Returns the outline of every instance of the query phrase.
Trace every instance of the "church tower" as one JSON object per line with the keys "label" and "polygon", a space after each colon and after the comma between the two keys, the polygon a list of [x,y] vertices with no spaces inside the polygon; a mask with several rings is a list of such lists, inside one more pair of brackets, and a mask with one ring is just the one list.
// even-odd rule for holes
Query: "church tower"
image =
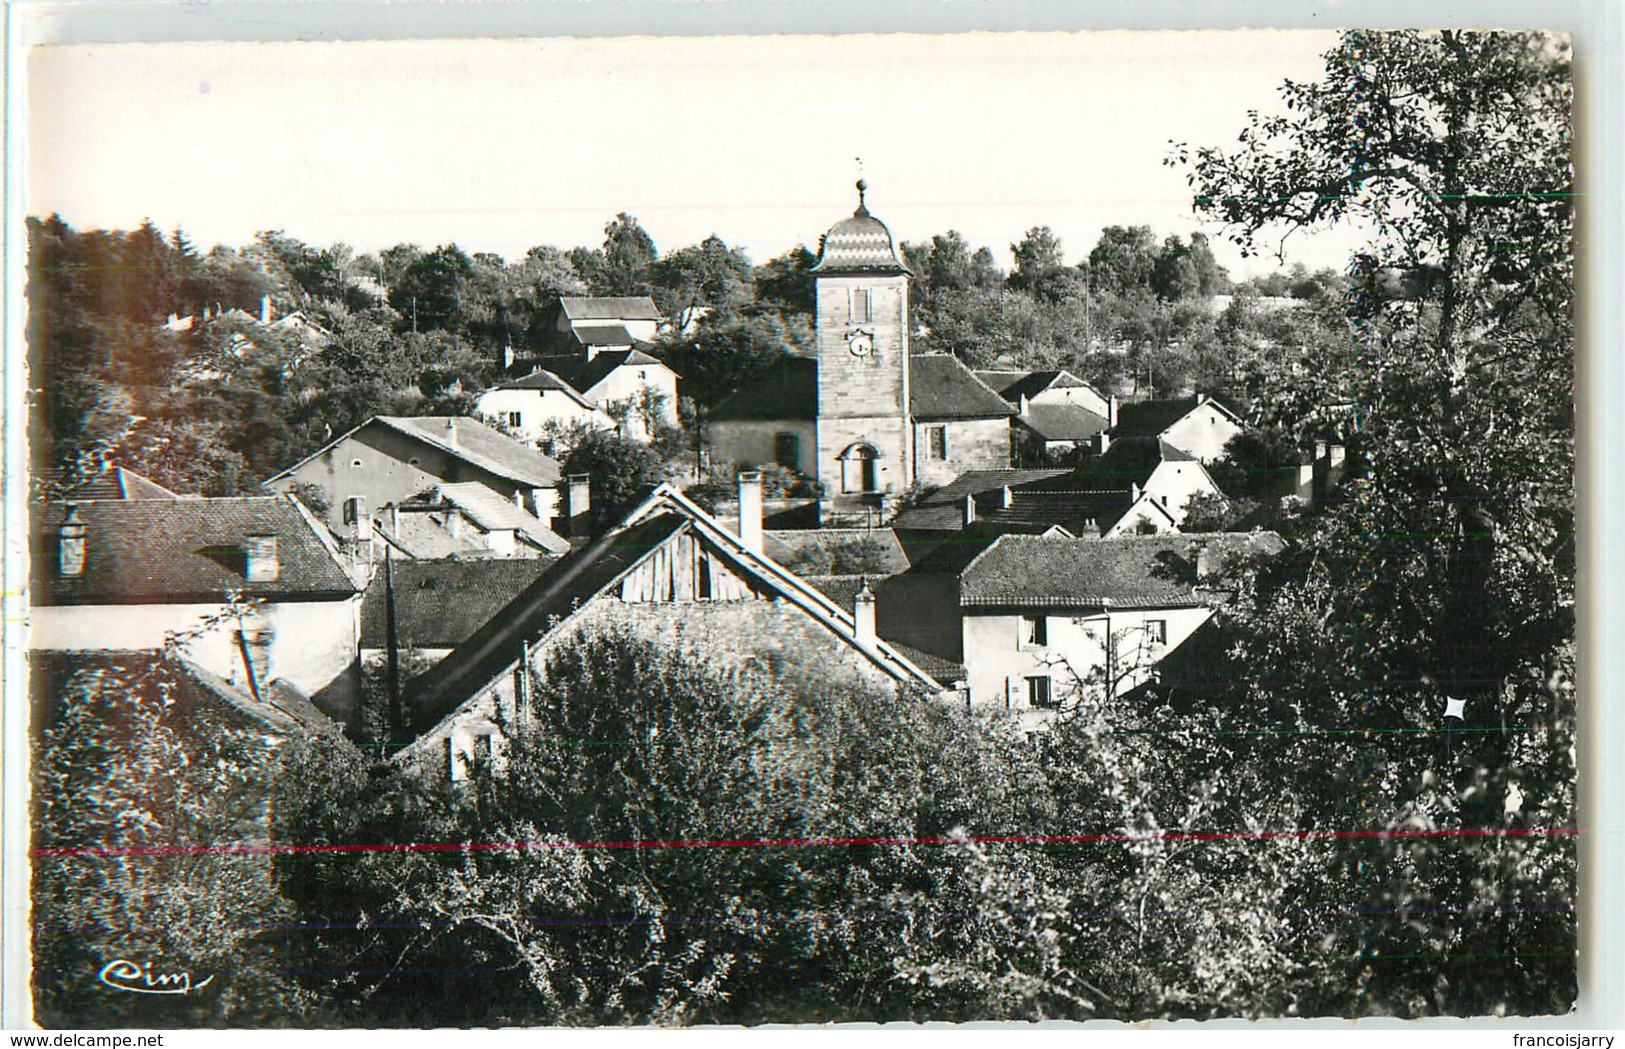
{"label": "church tower", "polygon": [[853,215],[832,227],[822,238],[819,258],[812,271],[816,279],[817,408],[816,413],[817,477],[824,489],[821,507],[825,519],[882,509],[909,486],[914,476],[909,408],[908,271],[900,260],[887,227],[867,211],[865,200],[866,182],[858,180],[859,204]]}

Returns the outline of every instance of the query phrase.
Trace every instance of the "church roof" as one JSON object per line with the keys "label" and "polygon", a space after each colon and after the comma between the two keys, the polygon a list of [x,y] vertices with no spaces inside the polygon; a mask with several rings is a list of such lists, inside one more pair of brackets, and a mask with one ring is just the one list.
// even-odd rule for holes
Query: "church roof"
{"label": "church roof", "polygon": [[910,360],[910,413],[916,421],[1005,418],[1016,414],[1015,410],[998,394],[955,357],[948,354],[914,355]]}
{"label": "church roof", "polygon": [[886,225],[869,213],[863,199],[868,185],[860,179],[857,185],[860,196],[859,206],[851,217],[838,222],[821,239],[819,259],[811,270],[816,273],[906,273],[907,269],[898,256],[890,233]]}
{"label": "church roof", "polygon": [[710,414],[711,421],[745,420],[815,420],[817,413],[817,361],[811,358],[787,356],[763,374],[717,404]]}

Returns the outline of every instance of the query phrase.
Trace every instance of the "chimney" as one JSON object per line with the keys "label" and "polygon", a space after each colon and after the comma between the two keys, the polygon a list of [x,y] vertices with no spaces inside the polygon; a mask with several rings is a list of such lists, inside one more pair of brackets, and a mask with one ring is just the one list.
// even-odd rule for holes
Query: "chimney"
{"label": "chimney", "polygon": [[565,514],[568,538],[580,538],[587,535],[590,509],[590,477],[586,474],[576,474],[566,478],[566,497]]}
{"label": "chimney", "polygon": [[876,599],[865,578],[860,589],[854,598],[853,612],[854,624],[854,640],[859,643],[872,645],[877,641],[876,622]]}
{"label": "chimney", "polygon": [[63,577],[77,577],[82,575],[85,561],[85,538],[86,528],[81,518],[78,506],[70,505],[67,515],[59,528],[59,574]]}
{"label": "chimney", "polygon": [[1212,570],[1212,566],[1207,543],[1202,543],[1197,545],[1195,557],[1195,566],[1198,583],[1208,578]]}
{"label": "chimney", "polygon": [[[280,568],[277,549],[277,538],[273,536],[252,535],[245,538],[246,558],[246,577],[249,582],[273,582],[278,579]],[[367,532],[360,531],[360,523],[358,520],[358,537],[370,541],[370,518],[367,518]]]}
{"label": "chimney", "polygon": [[[1104,455],[1110,447],[1111,439],[1110,435],[1108,431],[1103,430],[1095,435],[1093,442],[1093,448],[1097,455]],[[1115,398],[1113,403],[1115,407]]]}
{"label": "chimney", "polygon": [[1110,428],[1114,429],[1118,426],[1119,420],[1119,401],[1116,395],[1111,395],[1109,403],[1109,420]]}
{"label": "chimney", "polygon": [[1013,491],[1011,487],[1007,485],[1001,488],[1000,503],[1001,509],[1008,510],[1013,507],[1015,500]]}
{"label": "chimney", "polygon": [[1141,494],[1141,488],[1137,482],[1131,482],[1131,504],[1139,501]]}
{"label": "chimney", "polygon": [[1204,393],[1196,393],[1196,405],[1200,406],[1208,401],[1208,396]]}
{"label": "chimney", "polygon": [[967,528],[976,521],[976,508],[973,496],[968,495],[963,500],[962,511],[962,527]]}
{"label": "chimney", "polygon": [[1019,394],[1019,404],[1018,411],[1020,416],[1024,418],[1029,415],[1029,400],[1026,393]]}
{"label": "chimney", "polygon": [[268,294],[262,296],[260,306],[260,323],[263,325],[270,325],[272,318],[272,309],[271,296]]}
{"label": "chimney", "polygon": [[758,554],[763,553],[763,490],[761,473],[756,471],[743,471],[737,475],[739,514],[738,533],[743,545],[749,550]]}
{"label": "chimney", "polygon": [[445,431],[444,438],[447,443],[455,448],[458,444],[456,421],[454,418],[447,418],[445,425]]}

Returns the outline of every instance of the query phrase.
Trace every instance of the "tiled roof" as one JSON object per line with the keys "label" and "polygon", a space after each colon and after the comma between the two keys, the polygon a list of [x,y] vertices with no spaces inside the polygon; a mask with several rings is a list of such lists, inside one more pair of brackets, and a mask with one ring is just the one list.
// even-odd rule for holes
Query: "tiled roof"
{"label": "tiled roof", "polygon": [[903,511],[892,523],[894,529],[957,530],[962,526],[962,503],[964,498],[1055,477],[1066,476],[1070,472],[1063,469],[1004,469],[969,471],[923,498],[920,503]]}
{"label": "tiled roof", "polygon": [[1208,602],[1196,592],[1196,550],[1207,545],[1219,556],[1241,548],[1279,549],[1279,539],[1270,533],[1218,533],[1100,539],[1070,539],[1017,535],[1003,535],[967,566],[961,576],[961,605],[969,607],[1161,608],[1198,607]]}
{"label": "tiled roof", "polygon": [[362,603],[361,647],[379,650],[387,646],[387,595],[393,591],[397,642],[400,647],[452,648],[464,641],[552,568],[552,559],[417,560],[398,560],[376,570]]}
{"label": "tiled roof", "polygon": [[1054,388],[1087,388],[1088,384],[1065,370],[1022,371],[1014,370],[979,370],[974,374],[1012,404],[1019,402],[1021,396],[1033,397],[1046,390]]}
{"label": "tiled roof", "polygon": [[868,559],[874,566],[866,573],[871,577],[895,574],[908,568],[908,560],[892,529],[845,529],[820,528],[799,530],[772,530],[764,533],[764,553],[784,567],[805,577],[833,572],[853,572],[853,568],[843,566],[859,559]]}
{"label": "tiled roof", "polygon": [[[1069,478],[1066,486],[1087,489],[1120,489],[1127,491],[1131,484],[1143,485],[1164,459],[1160,442],[1154,437],[1119,437],[1112,440],[1104,454],[1085,463]],[[1063,487],[1059,482],[1052,482],[1048,487]]]}
{"label": "tiled roof", "polygon": [[888,227],[870,214],[860,198],[859,206],[852,216],[837,223],[821,238],[819,258],[811,272],[832,273],[852,272],[903,273],[908,272],[897,254]]}
{"label": "tiled roof", "polygon": [[856,596],[871,577],[859,575],[814,575],[802,575],[803,580],[817,589],[839,606],[850,611],[854,606]]}
{"label": "tiled roof", "polygon": [[[345,570],[337,550],[320,534],[319,526],[294,500],[279,496],[202,499],[89,501],[75,505],[85,529],[85,560],[82,575],[68,578],[58,575],[57,531],[68,511],[64,504],[51,504],[36,516],[34,601],[41,605],[218,602],[230,591],[270,600],[320,600],[351,596],[359,589]],[[272,581],[249,581],[246,577],[246,537],[271,535],[277,539],[278,578]]]}
{"label": "tiled roof", "polygon": [[[452,454],[501,477],[535,487],[552,487],[561,477],[561,468],[555,460],[468,417],[399,417],[377,416],[374,421],[431,444],[443,451]],[[448,423],[454,424],[455,443],[447,438],[453,428]]]}
{"label": "tiled roof", "polygon": [[443,513],[403,510],[389,518],[374,518],[374,528],[388,545],[409,559],[422,560],[435,560],[449,558],[479,558],[492,556],[489,546],[472,528],[454,536],[445,523]]}
{"label": "tiled roof", "polygon": [[552,372],[582,394],[589,395],[594,388],[612,373],[622,367],[652,366],[666,368],[662,362],[640,349],[600,351],[589,360],[584,354],[558,355],[536,358],[531,362]]}
{"label": "tiled roof", "polygon": [[505,499],[487,486],[474,482],[441,484],[437,489],[440,498],[454,505],[484,530],[515,530],[538,545],[560,554],[569,548],[569,543],[550,529],[539,519]]}
{"label": "tiled roof", "polygon": [[1204,403],[1210,403],[1222,413],[1234,419],[1236,414],[1217,400],[1193,396],[1182,398],[1122,402],[1119,407],[1118,422],[1113,435],[1121,437],[1156,437]]}
{"label": "tiled roof", "polygon": [[948,354],[913,355],[910,359],[910,414],[918,421],[978,418],[1000,418],[1015,415],[1014,410],[1001,396],[976,377],[974,373],[956,358]]}
{"label": "tiled roof", "polygon": [[461,705],[517,659],[521,642],[550,633],[550,624],[566,616],[626,574],[651,552],[689,523],[679,514],[662,512],[561,559],[509,603],[500,617],[491,619],[475,631],[446,658],[407,685],[413,707],[423,712],[416,721],[425,726]]}
{"label": "tiled roof", "polygon": [[565,394],[574,402],[586,409],[591,410],[594,406],[569,384],[555,374],[544,369],[538,369],[529,375],[501,383],[493,389],[504,391],[559,391]]}
{"label": "tiled roof", "polygon": [[[177,499],[182,497],[132,470],[116,466],[112,466],[97,475],[86,480],[62,495],[77,500],[110,499]],[[47,479],[52,485],[61,483],[60,472],[52,472]]]}
{"label": "tiled roof", "polygon": [[1020,416],[1021,423],[1031,429],[1046,441],[1086,441],[1109,427],[1109,420],[1080,406],[1068,404],[1029,403],[1027,411]]}
{"label": "tiled roof", "polygon": [[181,657],[173,661],[179,671],[204,693],[224,703],[240,714],[256,721],[279,735],[307,737],[320,733],[343,739],[337,725],[318,710],[304,694],[283,680],[274,678],[257,697],[247,688],[230,683],[192,660]]}
{"label": "tiled roof", "polygon": [[716,405],[709,416],[711,421],[743,420],[814,420],[817,414],[817,363],[815,359],[786,356],[762,375]]}
{"label": "tiled roof", "polygon": [[585,346],[631,347],[642,341],[634,338],[624,325],[579,325],[572,330],[576,340]]}
{"label": "tiled roof", "polygon": [[571,322],[602,320],[616,321],[637,320],[661,321],[662,317],[650,296],[631,296],[627,297],[562,297],[560,301],[564,312]]}
{"label": "tiled roof", "polygon": [[967,677],[964,665],[892,640],[891,646],[946,688],[950,688],[957,682],[965,681]]}

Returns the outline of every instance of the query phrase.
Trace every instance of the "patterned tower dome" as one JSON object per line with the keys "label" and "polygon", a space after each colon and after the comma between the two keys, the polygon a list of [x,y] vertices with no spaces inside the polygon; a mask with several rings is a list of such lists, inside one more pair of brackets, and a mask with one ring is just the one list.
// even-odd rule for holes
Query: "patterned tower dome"
{"label": "patterned tower dome", "polygon": [[821,240],[819,260],[811,271],[822,273],[864,272],[869,273],[903,273],[908,271],[897,255],[890,232],[884,223],[873,217],[866,208],[864,200],[867,184],[861,178],[856,185],[859,192],[859,204],[852,217],[843,220],[830,229]]}

